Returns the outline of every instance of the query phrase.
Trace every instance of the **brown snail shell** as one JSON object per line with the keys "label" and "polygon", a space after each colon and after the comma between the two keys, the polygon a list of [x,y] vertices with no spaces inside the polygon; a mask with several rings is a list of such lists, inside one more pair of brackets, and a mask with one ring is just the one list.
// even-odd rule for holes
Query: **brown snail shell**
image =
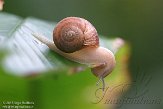
{"label": "brown snail shell", "polygon": [[76,17],[67,17],[60,21],[56,26],[53,32],[53,40],[58,49],[59,49],[64,52],[69,53],[71,53],[79,50],[86,47],[91,46],[95,47],[99,46],[99,40],[98,35],[96,30],[92,24],[86,20],[82,18]]}

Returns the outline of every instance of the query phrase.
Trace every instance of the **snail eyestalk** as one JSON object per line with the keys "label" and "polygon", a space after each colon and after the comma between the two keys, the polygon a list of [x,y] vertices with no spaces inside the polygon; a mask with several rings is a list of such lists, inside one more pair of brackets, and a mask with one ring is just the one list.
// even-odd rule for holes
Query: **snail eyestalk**
{"label": "snail eyestalk", "polygon": [[97,82],[96,85],[98,86],[101,81],[102,83],[102,89],[104,92],[105,88],[105,82],[103,77],[101,76]]}

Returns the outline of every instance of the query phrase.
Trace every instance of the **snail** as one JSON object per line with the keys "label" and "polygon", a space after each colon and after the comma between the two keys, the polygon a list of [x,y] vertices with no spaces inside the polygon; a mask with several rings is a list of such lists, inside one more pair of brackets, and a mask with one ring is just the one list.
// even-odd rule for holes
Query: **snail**
{"label": "snail", "polygon": [[91,69],[91,72],[97,77],[101,80],[103,81],[103,86],[104,84],[104,80],[103,80],[107,75],[111,73],[111,72],[115,66],[116,61],[115,60],[114,54],[109,50],[103,47],[100,47],[99,44],[99,39],[98,34],[94,26],[89,22],[83,18],[75,17],[68,17],[66,18],[65,18],[58,23],[54,29],[53,34],[53,41],[42,35],[37,33],[33,33],[33,36],[40,41],[45,44],[52,50],[65,57],[71,60],[79,63],[88,65]]}

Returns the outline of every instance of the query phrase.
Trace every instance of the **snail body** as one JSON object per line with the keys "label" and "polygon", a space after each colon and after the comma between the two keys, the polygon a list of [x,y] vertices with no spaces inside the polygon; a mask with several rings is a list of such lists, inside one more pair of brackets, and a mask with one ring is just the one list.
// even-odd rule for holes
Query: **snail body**
{"label": "snail body", "polygon": [[82,18],[74,17],[67,17],[59,22],[55,28],[53,32],[53,41],[42,35],[35,33],[32,35],[40,41],[45,44],[51,49],[61,55],[71,60],[79,63],[88,65],[91,69],[92,73],[96,76],[100,78],[103,78],[107,76],[112,71],[115,66],[115,58],[113,53],[109,50],[103,47],[100,47],[99,44],[99,40],[98,35],[96,30],[92,24],[86,20]]}

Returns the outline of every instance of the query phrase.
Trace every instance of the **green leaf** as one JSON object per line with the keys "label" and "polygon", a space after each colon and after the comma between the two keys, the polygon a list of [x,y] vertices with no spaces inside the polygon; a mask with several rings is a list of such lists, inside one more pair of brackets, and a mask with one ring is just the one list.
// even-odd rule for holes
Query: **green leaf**
{"label": "green leaf", "polygon": [[[9,52],[9,53],[6,57],[3,62],[4,68],[9,72],[13,74],[20,75],[29,75],[35,73],[39,73],[48,71],[53,70],[55,71],[60,70],[67,70],[73,67],[81,66],[80,64],[72,62],[59,55],[52,51],[45,45],[40,42],[32,36],[32,33],[41,33],[48,37],[50,39],[52,39],[52,32],[54,28],[56,23],[42,20],[34,18],[30,18],[30,17],[23,20],[23,19],[14,15],[3,13],[1,13],[0,16],[1,21],[0,32],[1,37],[6,40],[1,41],[3,48]],[[109,39],[102,37],[100,37],[100,41],[101,45],[113,51],[115,53],[118,47],[114,46],[117,39]]]}
{"label": "green leaf", "polygon": [[[97,78],[90,73],[90,69],[87,69],[78,73],[72,75],[68,72],[72,72],[78,68],[83,67],[82,65],[68,60],[65,58],[52,51],[45,45],[36,40],[30,33],[36,32],[41,33],[51,39],[53,29],[56,23],[42,20],[35,18],[31,18],[31,17],[24,19],[11,14],[5,13],[0,13],[0,39],[4,39],[0,41],[0,103],[0,107],[4,106],[3,102],[8,101],[19,101],[17,102],[26,101],[31,101],[35,103],[34,105],[35,109],[51,109],[55,108],[64,109],[102,109],[110,106],[104,103],[92,104],[96,99],[95,92],[100,86],[97,87],[96,85]],[[117,65],[113,72],[105,78],[106,86],[113,87],[120,84],[126,83],[130,83],[130,76],[128,70],[128,61],[130,54],[130,48],[128,44],[123,42],[123,40],[118,38],[114,39],[108,39],[110,38],[100,36],[100,44],[105,47],[111,50],[115,53]],[[44,72],[49,72],[43,74],[45,75],[34,76],[34,74],[38,74]],[[118,96],[116,92],[112,97],[115,98]],[[25,78],[25,75],[32,75],[31,77]],[[13,75],[6,74],[8,73]],[[19,76],[12,76],[17,75]]]}

